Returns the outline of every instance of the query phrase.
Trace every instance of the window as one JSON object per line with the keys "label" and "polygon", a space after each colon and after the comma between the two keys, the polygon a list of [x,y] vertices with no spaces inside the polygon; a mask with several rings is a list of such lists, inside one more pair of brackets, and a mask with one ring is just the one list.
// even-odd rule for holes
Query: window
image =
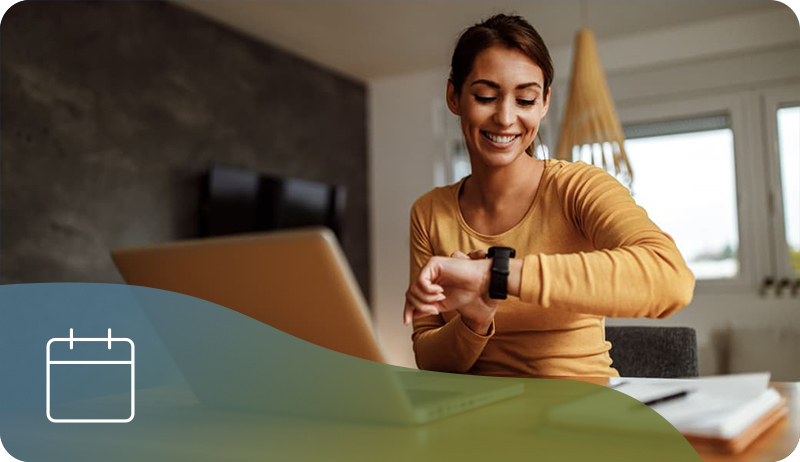
{"label": "window", "polygon": [[758,178],[763,176],[763,162],[753,155],[753,130],[759,130],[758,125],[750,122],[752,95],[743,92],[647,101],[630,100],[616,106],[626,139],[625,146],[632,168],[634,180],[631,191],[635,201],[647,211],[653,222],[672,237],[697,280],[696,293],[724,294],[757,291],[768,270],[769,243],[763,236],[768,233],[763,211],[766,195],[759,188]]}
{"label": "window", "polygon": [[471,174],[471,167],[469,154],[463,139],[454,139],[450,141],[451,156],[450,169],[448,183],[451,184],[457,182],[462,178]]}
{"label": "window", "polygon": [[796,84],[777,87],[762,88],[703,97],[697,96],[652,102],[631,100],[617,109],[627,138],[625,146],[634,172],[633,198],[647,210],[654,222],[671,235],[697,278],[697,291],[719,294],[733,291],[783,297],[795,292],[800,280],[800,113],[800,93]]}
{"label": "window", "polygon": [[630,191],[637,203],[645,208],[653,221],[663,230],[672,236],[690,268],[698,280],[735,278],[739,273],[739,240],[733,131],[730,127],[729,118],[725,115],[625,126],[625,148],[635,177]]}
{"label": "window", "polygon": [[779,162],[782,191],[782,202],[785,239],[785,247],[781,251],[788,251],[789,270],[796,275],[800,274],[800,134],[797,129],[800,125],[800,105],[792,107],[784,107],[777,110],[777,131]]}
{"label": "window", "polygon": [[800,131],[800,92],[795,84],[765,90],[761,96],[761,108],[766,130],[765,155],[767,166],[764,177],[767,197],[767,221],[771,227],[771,246],[772,258],[767,277],[774,285],[775,293],[781,296],[790,293],[796,295],[800,289]]}

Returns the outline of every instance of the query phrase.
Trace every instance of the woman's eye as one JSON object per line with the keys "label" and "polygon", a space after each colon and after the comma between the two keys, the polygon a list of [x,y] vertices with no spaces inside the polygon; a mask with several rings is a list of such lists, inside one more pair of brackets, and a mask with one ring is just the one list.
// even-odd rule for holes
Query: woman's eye
{"label": "woman's eye", "polygon": [[[482,103],[490,103],[496,100],[496,97],[487,97],[478,95],[474,95],[477,102]],[[516,100],[519,105],[527,107],[532,106],[536,103],[536,99],[531,100],[521,99]]]}

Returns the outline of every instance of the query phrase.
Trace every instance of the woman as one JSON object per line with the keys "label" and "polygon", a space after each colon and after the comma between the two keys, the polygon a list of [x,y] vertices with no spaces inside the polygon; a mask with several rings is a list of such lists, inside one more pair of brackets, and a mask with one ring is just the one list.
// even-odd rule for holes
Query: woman
{"label": "woman", "polygon": [[[649,220],[645,211],[634,203],[627,189],[605,171],[585,163],[533,158],[533,141],[549,107],[553,68],[547,48],[538,33],[522,17],[498,15],[463,32],[454,51],[447,88],[447,106],[460,119],[473,173],[454,185],[434,189],[416,200],[411,212],[411,275],[404,313],[404,323],[414,322],[413,341],[418,366],[423,369],[496,376],[616,376],[604,336],[604,317],[667,317],[691,301],[695,280],[670,237]],[[492,291],[508,292],[507,301],[488,297],[493,264],[501,266],[508,261],[507,282],[499,271]],[[485,258],[490,247],[515,248],[517,258]]]}

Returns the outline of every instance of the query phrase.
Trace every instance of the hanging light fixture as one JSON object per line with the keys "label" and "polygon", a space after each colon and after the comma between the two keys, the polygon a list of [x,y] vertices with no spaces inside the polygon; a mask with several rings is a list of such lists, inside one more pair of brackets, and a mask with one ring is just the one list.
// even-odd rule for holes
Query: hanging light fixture
{"label": "hanging light fixture", "polygon": [[[624,137],[619,119],[611,97],[599,57],[593,33],[587,28],[583,28],[576,33],[572,70],[570,78],[569,91],[556,154],[556,159],[573,160],[580,155],[581,150],[589,149],[591,163],[613,173],[630,187],[633,181],[633,173],[624,148]],[[581,3],[583,24],[586,24],[586,0]]]}

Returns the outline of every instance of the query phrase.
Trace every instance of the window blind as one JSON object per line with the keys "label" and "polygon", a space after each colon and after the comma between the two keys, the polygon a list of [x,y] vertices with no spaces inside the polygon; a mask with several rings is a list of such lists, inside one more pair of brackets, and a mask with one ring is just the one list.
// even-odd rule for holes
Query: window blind
{"label": "window blind", "polygon": [[632,139],[650,137],[671,135],[714,130],[730,128],[730,116],[726,114],[715,115],[675,120],[630,124],[623,127],[624,135],[626,139]]}

